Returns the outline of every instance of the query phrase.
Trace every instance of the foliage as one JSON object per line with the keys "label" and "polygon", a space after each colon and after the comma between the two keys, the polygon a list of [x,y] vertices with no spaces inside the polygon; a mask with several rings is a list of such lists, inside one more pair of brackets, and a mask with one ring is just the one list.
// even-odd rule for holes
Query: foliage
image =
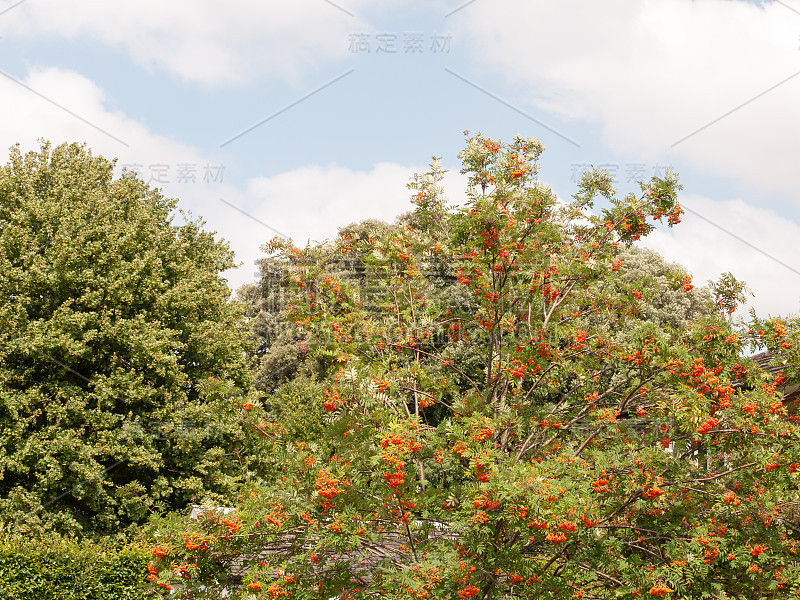
{"label": "foliage", "polygon": [[[239,297],[245,303],[254,345],[255,388],[264,393],[262,397],[269,419],[280,423],[290,439],[322,442],[324,408],[313,399],[321,396],[321,374],[327,370],[326,364],[315,361],[303,332],[297,328],[289,311],[291,292],[287,279],[290,263],[272,255],[259,261],[259,281],[239,289]],[[621,280],[626,284],[641,281],[658,292],[639,303],[635,317],[659,327],[682,328],[711,311],[711,295],[708,288],[691,286],[691,278],[680,265],[670,264],[653,251],[630,246],[621,248],[618,262],[625,265]],[[369,219],[340,228],[338,240],[321,244],[327,257],[323,268],[325,274],[352,285],[362,299],[365,310],[381,310],[374,301],[381,288],[366,277],[368,258],[371,250],[366,242],[413,227],[416,231],[426,227],[419,213],[410,212],[400,216],[393,225]],[[458,305],[467,313],[477,306],[442,261],[425,264],[425,275],[433,285],[431,290],[436,302],[450,306]],[[436,343],[440,351],[463,365],[478,356],[468,348],[441,335]],[[441,221],[432,219],[433,235],[438,234]],[[409,187],[415,190],[421,180],[418,175]],[[345,257],[336,255],[345,249]]]}
{"label": "foliage", "polygon": [[705,286],[697,287],[692,284],[692,277],[680,265],[667,263],[657,252],[633,246],[620,249],[620,261],[624,268],[621,275],[622,282],[630,286],[640,282],[653,291],[653,295],[642,299],[638,307],[638,318],[659,328],[669,327],[678,330],[686,328],[693,322],[713,312],[711,290]]}
{"label": "foliage", "polygon": [[25,156],[12,147],[9,164],[0,168],[0,517],[21,531],[112,531],[144,520],[155,505],[176,508],[228,490],[239,472],[223,465],[221,455],[231,455],[234,432],[225,430],[199,393],[208,377],[223,377],[243,386],[248,384],[246,327],[237,304],[229,302],[229,290],[219,273],[234,265],[232,252],[187,215],[185,224],[176,225],[171,214],[176,204],[131,174],[113,179],[113,164],[76,144],[51,148],[46,144]]}
{"label": "foliage", "polygon": [[[609,175],[595,171],[585,176],[572,202],[562,202],[537,179],[537,160],[543,149],[538,140],[517,138],[505,145],[477,134],[469,138],[461,157],[471,185],[465,209],[449,208],[442,197],[439,161],[410,184],[416,211],[403,227],[302,250],[278,239],[268,246],[283,263],[294,294],[289,304],[297,338],[307,342],[324,388],[318,401],[327,412],[324,445],[293,440],[280,422],[261,422],[259,409],[246,416],[260,436],[273,480],[246,488],[232,516],[211,512],[191,524],[174,516],[154,524],[160,534],[152,563],[159,584],[179,582],[196,597],[213,597],[243,574],[237,597],[348,598],[645,598],[778,597],[799,591],[796,529],[800,459],[797,418],[787,413],[776,388],[780,381],[741,357],[754,335],[791,353],[799,330],[771,325],[751,333],[698,297],[687,304],[684,315],[641,312],[666,294],[693,294],[691,278],[667,268],[661,276],[636,267],[628,246],[652,230],[656,221],[680,222],[675,175],[641,184],[641,196],[616,197]],[[352,257],[360,277],[334,277],[330,268],[343,257]],[[442,273],[450,275],[459,287],[442,285]]]}
{"label": "foliage", "polygon": [[[291,314],[291,300],[293,292],[287,281],[290,263],[280,257],[270,256],[259,260],[259,277],[256,283],[243,286],[238,291],[239,298],[244,304],[254,348],[251,354],[254,376],[253,389],[257,392],[270,420],[279,422],[291,439],[321,441],[324,428],[324,407],[314,400],[319,397],[324,386],[320,383],[329,367],[328,361],[316,360],[304,333],[298,329]],[[344,257],[340,255],[326,259],[324,267],[327,274],[357,287],[366,298],[373,292],[364,278],[364,258],[355,250]],[[366,220],[339,228],[340,240],[366,241],[400,227],[373,220]],[[328,254],[339,250],[334,243],[325,243]]]}
{"label": "foliage", "polygon": [[67,598],[78,600],[137,600],[152,597],[145,588],[148,560],[148,551],[136,546],[113,547],[109,544],[50,537],[47,541],[11,536],[0,537],[0,600],[60,600]]}
{"label": "foliage", "polygon": [[730,273],[724,273],[717,282],[711,282],[711,291],[714,297],[715,304],[728,315],[732,315],[740,305],[746,303],[746,298],[748,294],[752,295],[752,293],[744,282],[739,281]]}

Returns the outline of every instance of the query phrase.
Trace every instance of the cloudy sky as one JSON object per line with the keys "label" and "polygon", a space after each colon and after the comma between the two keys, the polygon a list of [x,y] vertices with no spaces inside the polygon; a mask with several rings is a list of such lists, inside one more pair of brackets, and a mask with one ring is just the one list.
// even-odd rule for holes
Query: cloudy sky
{"label": "cloudy sky", "polygon": [[95,151],[137,172],[229,241],[244,266],[226,274],[233,289],[252,280],[259,246],[278,233],[301,243],[335,236],[337,227],[368,217],[390,220],[409,208],[406,181],[438,155],[450,172],[446,181],[449,199],[460,201],[464,187],[456,157],[467,129],[506,140],[516,134],[539,137],[546,147],[540,175],[562,198],[572,194],[581,171],[592,165],[613,171],[620,194],[637,189],[633,183],[672,168],[680,174],[686,217],[678,228],[656,232],[645,244],[692,271],[697,284],[729,271],[748,283],[756,295],[751,304],[761,314],[796,314],[800,308],[800,265],[796,249],[800,231],[800,0],[394,0],[192,1],[0,0],[0,147],[36,148],[38,139],[85,142]]}

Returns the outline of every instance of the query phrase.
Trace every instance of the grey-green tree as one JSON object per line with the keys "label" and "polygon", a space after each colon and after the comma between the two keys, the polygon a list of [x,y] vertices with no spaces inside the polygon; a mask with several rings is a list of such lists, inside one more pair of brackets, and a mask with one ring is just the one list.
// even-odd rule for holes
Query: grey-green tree
{"label": "grey-green tree", "polygon": [[230,301],[230,291],[220,274],[235,265],[233,251],[189,215],[177,224],[176,200],[168,199],[129,172],[114,178],[114,162],[93,155],[84,145],[42,143],[39,150],[23,154],[18,147],[11,148],[9,163],[0,168],[0,520],[19,531],[111,532],[143,520],[154,507],[179,508],[190,502],[224,498],[246,467],[236,458],[236,448],[244,440],[239,426],[227,425],[219,411],[242,410],[242,406],[221,406],[202,395],[203,382],[222,377],[246,389],[249,379],[246,356],[249,342],[241,305]]}

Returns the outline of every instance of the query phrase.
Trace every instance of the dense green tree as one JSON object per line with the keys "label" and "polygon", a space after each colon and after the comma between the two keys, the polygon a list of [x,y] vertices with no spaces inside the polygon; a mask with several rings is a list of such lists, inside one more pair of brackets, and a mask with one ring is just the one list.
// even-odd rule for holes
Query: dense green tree
{"label": "dense green tree", "polygon": [[114,179],[113,163],[76,144],[51,147],[44,143],[38,151],[25,154],[12,147],[8,164],[0,168],[0,518],[20,530],[39,529],[110,531],[143,519],[154,502],[175,508],[228,489],[240,468],[227,462],[241,429],[224,426],[201,396],[202,384],[210,378],[225,378],[247,387],[247,333],[240,305],[228,301],[230,293],[220,273],[235,265],[229,247],[185,214],[185,224],[174,223],[175,200],[168,199],[128,172]]}

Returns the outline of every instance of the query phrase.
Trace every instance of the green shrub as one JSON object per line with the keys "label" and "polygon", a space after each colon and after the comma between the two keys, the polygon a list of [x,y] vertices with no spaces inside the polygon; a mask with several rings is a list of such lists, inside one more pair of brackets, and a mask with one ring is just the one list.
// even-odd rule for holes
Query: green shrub
{"label": "green shrub", "polygon": [[42,539],[4,536],[0,538],[0,600],[59,600],[63,599],[86,600],[139,600],[147,597],[145,586],[149,556],[147,550],[134,546],[113,546],[109,543],[103,543],[56,538]]}

